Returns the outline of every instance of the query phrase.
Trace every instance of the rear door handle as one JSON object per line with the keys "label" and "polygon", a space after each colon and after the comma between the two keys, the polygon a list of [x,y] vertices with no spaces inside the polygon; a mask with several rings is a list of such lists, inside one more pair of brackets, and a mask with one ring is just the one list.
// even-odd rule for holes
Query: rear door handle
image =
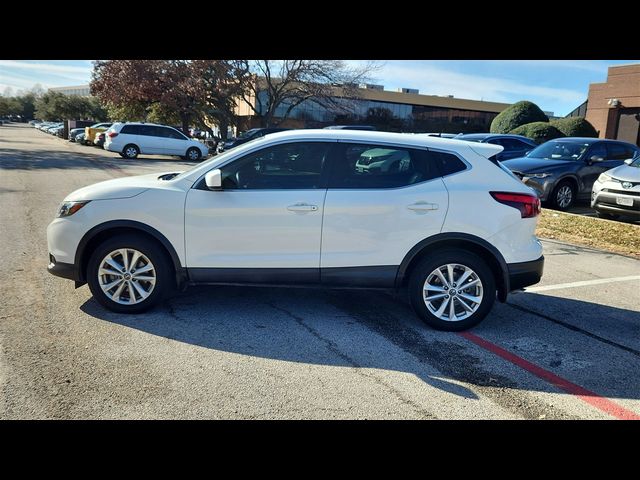
{"label": "rear door handle", "polygon": [[412,204],[406,207],[410,210],[418,212],[424,212],[432,210],[437,210],[439,207],[439,205],[434,203],[422,202],[417,202],[413,204]]}
{"label": "rear door handle", "polygon": [[305,212],[316,211],[318,210],[318,206],[304,203],[299,203],[292,205],[288,205],[287,210],[295,212]]}

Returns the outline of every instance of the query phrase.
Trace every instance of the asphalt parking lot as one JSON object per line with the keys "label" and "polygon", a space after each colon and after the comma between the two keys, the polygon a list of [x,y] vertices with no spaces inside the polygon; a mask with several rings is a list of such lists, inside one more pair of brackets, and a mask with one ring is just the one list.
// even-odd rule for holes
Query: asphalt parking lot
{"label": "asphalt parking lot", "polygon": [[0,129],[0,245],[0,419],[208,418],[287,419],[309,418],[332,419],[640,419],[640,260],[552,241],[543,241],[546,263],[542,282],[525,292],[510,295],[507,305],[499,303],[479,327],[461,334],[437,332],[421,324],[404,298],[375,291],[237,287],[197,287],[168,299],[161,307],[140,316],[123,316],[105,310],[92,299],[86,286],[76,290],[73,283],[47,274],[46,228],[59,203],[69,192],[84,185],[121,176],[184,169],[190,163],[168,157],[140,157],[132,162],[101,150],[68,143],[24,125],[9,124]]}

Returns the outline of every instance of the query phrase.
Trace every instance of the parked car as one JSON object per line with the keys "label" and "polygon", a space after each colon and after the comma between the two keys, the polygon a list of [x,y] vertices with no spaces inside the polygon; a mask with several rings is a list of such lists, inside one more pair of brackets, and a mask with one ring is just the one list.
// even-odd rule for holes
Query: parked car
{"label": "parked car", "polygon": [[520,135],[505,134],[474,133],[476,134],[464,134],[455,136],[456,140],[460,140],[493,144],[503,146],[504,150],[496,156],[496,160],[501,161],[524,156],[529,152],[538,146],[535,142],[528,138]]}
{"label": "parked car", "polygon": [[94,139],[94,142],[93,142],[95,146],[102,148],[105,142],[105,136],[106,136],[105,132],[99,132]]}
{"label": "parked car", "polygon": [[112,123],[106,122],[108,123],[97,123],[89,127],[85,127],[85,139],[84,141],[86,145],[90,145],[94,143],[95,138],[98,133],[105,131],[112,126]]}
{"label": "parked car", "polygon": [[76,138],[79,134],[84,133],[85,129],[84,127],[82,128],[75,128],[70,130],[69,132],[69,136],[68,140],[71,142],[76,142]]}
{"label": "parked car", "polygon": [[118,153],[124,158],[134,159],[140,154],[155,154],[180,156],[186,160],[197,161],[208,155],[208,148],[200,142],[189,138],[174,128],[162,125],[132,122],[130,123],[114,123],[106,133],[104,149]]}
{"label": "parked car", "polygon": [[634,158],[625,160],[624,164],[600,174],[593,186],[591,200],[591,206],[601,218],[615,219],[622,215],[640,217],[640,154],[636,154]]}
{"label": "parked car", "polygon": [[352,130],[371,131],[375,131],[376,127],[372,126],[362,125],[335,125],[333,126],[328,126],[323,128],[326,129],[333,129]]}
{"label": "parked car", "polygon": [[242,133],[236,138],[228,140],[224,142],[219,142],[217,146],[217,152],[220,153],[255,139],[260,138],[266,135],[283,131],[290,130],[285,128],[254,128]]}
{"label": "parked car", "polygon": [[84,132],[80,132],[75,135],[75,139],[76,143],[83,144],[84,144],[84,138],[85,134]]}
{"label": "parked car", "polygon": [[[502,147],[396,133],[337,130],[297,130],[272,134],[196,165],[186,171],[114,179],[77,190],[65,197],[56,217],[47,229],[50,273],[87,284],[96,300],[107,308],[120,313],[139,313],[157,304],[171,288],[195,284],[276,284],[405,289],[418,316],[434,327],[445,330],[462,330],[477,324],[488,314],[496,298],[505,302],[508,292],[539,282],[543,269],[542,247],[534,234],[540,209],[539,198],[503,166],[486,160],[501,151]],[[356,166],[381,148],[410,159],[400,169],[360,172]]]}
{"label": "parked car", "polygon": [[31,125],[35,127],[38,124],[42,122],[39,120],[33,119],[35,120],[30,120],[28,123]]}
{"label": "parked car", "polygon": [[548,202],[549,206],[561,210],[568,210],[577,199],[589,199],[595,181],[601,173],[623,164],[625,159],[633,157],[640,149],[636,146],[626,142],[593,138],[567,137],[549,141],[537,147],[525,157],[503,161],[502,164],[523,180],[524,183],[535,190],[543,202]]}

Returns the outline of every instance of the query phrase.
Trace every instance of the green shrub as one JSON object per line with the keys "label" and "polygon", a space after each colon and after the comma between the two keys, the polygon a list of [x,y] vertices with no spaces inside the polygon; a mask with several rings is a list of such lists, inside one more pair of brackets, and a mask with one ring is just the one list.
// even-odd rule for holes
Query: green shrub
{"label": "green shrub", "polygon": [[594,127],[583,117],[567,117],[569,118],[564,118],[553,120],[549,123],[562,132],[565,136],[572,137],[598,137],[598,133]]}
{"label": "green shrub", "polygon": [[540,108],[532,102],[526,101],[520,101],[510,106],[495,117],[490,126],[490,132],[502,134],[507,133],[520,126],[534,122],[549,122],[548,118]]}
{"label": "green shrub", "polygon": [[519,127],[508,133],[522,135],[531,139],[537,143],[540,144],[552,139],[563,137],[565,136],[562,132],[552,125],[546,122],[533,122]]}

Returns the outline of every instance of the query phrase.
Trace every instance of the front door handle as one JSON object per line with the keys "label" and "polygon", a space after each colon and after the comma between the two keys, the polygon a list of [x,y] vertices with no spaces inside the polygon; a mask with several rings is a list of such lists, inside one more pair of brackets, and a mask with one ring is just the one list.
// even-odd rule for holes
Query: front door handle
{"label": "front door handle", "polygon": [[422,202],[417,202],[413,204],[412,204],[406,207],[410,210],[418,212],[424,212],[433,210],[437,210],[439,207],[439,205],[434,203]]}
{"label": "front door handle", "polygon": [[292,205],[288,205],[287,210],[295,212],[305,212],[316,211],[318,210],[318,206],[304,203],[299,203]]}

